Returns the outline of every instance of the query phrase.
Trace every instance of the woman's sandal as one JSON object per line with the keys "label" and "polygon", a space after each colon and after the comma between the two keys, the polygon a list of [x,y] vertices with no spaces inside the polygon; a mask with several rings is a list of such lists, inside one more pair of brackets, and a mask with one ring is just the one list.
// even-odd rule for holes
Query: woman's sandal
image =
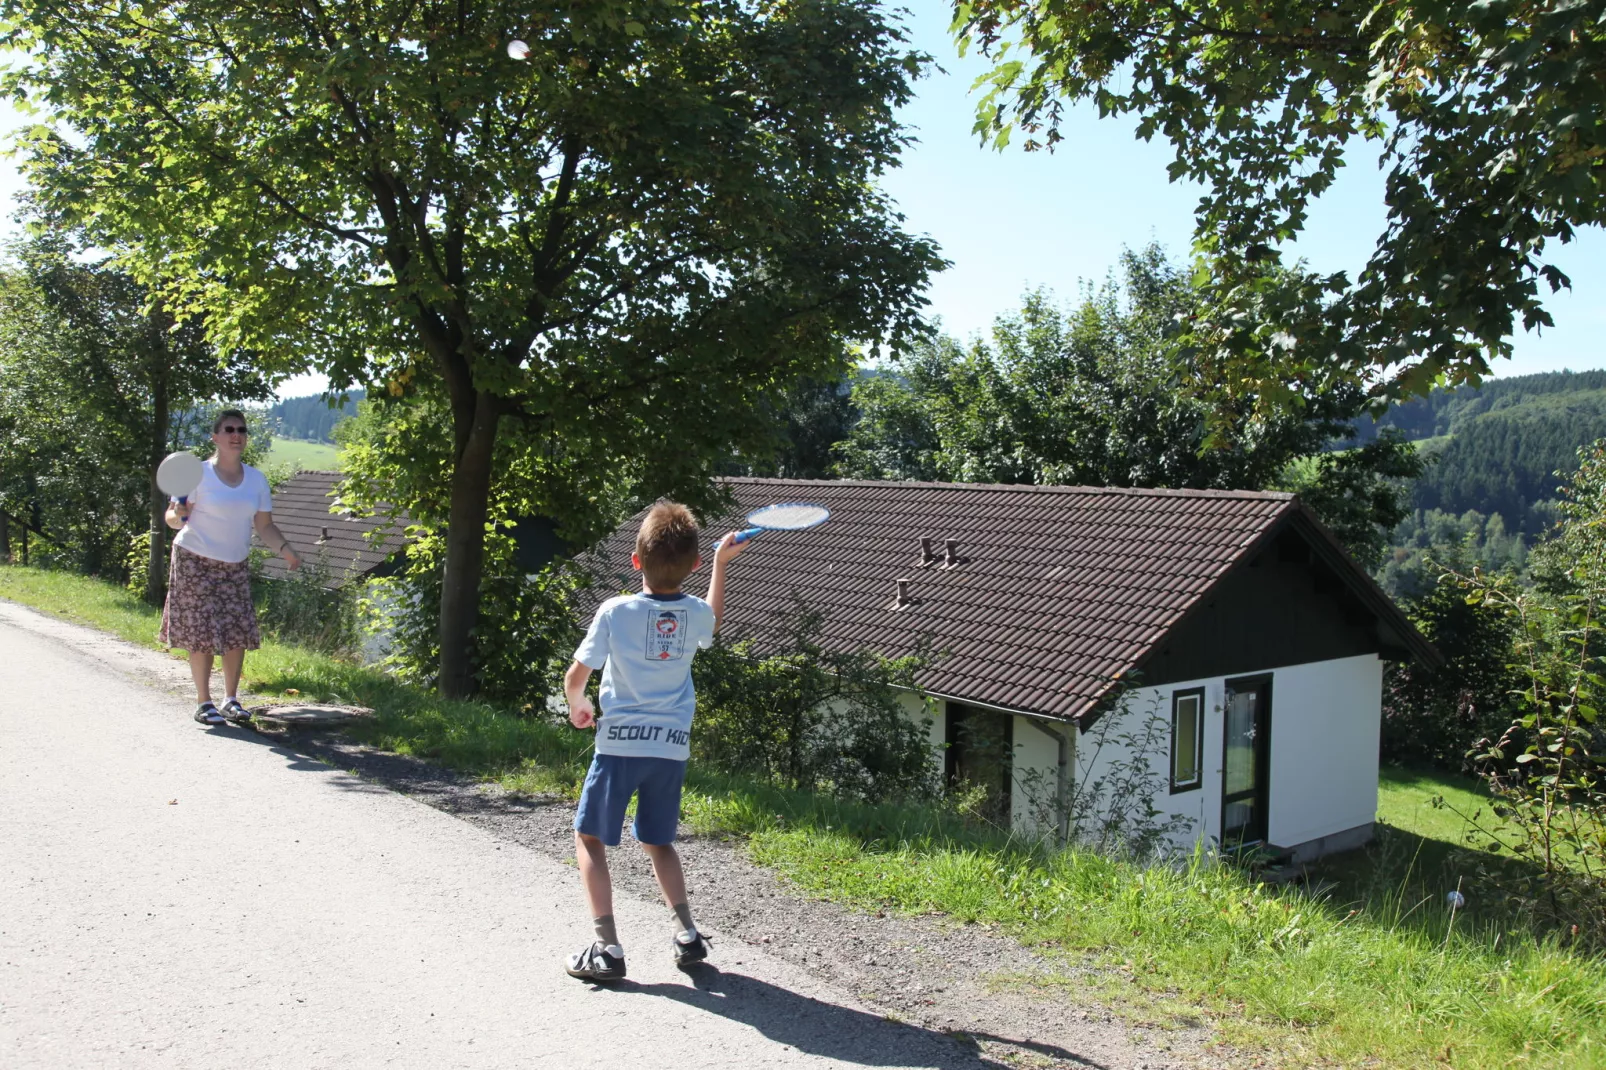
{"label": "woman's sandal", "polygon": [[252,714],[236,699],[225,703],[221,713],[225,720],[231,723],[246,723],[252,719]]}
{"label": "woman's sandal", "polygon": [[210,726],[221,725],[227,723],[226,718],[211,701],[199,704],[192,718],[199,723]]}

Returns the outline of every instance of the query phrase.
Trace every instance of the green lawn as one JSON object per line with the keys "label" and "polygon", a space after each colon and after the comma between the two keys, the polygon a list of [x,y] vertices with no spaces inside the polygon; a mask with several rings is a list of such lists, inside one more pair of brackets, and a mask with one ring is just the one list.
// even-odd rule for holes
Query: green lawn
{"label": "green lawn", "polygon": [[[1513,1067],[1606,1068],[1606,963],[1509,925],[1474,882],[1459,817],[1430,803],[1439,794],[1469,811],[1479,803],[1475,785],[1434,774],[1384,770],[1378,844],[1325,866],[1315,887],[1268,888],[1201,857],[1177,868],[1145,867],[1076,850],[1056,851],[990,836],[938,811],[894,805],[856,805],[707,774],[694,768],[687,784],[686,817],[701,832],[743,836],[754,860],[778,870],[802,892],[870,909],[945,914],[957,920],[995,923],[1065,964],[1065,999],[1088,992],[1142,1020],[1162,1023],[1202,1015],[1262,1066]],[[368,669],[272,643],[247,660],[247,685],[255,691],[359,702],[380,711],[362,738],[518,789],[573,794],[588,756],[587,737],[559,726],[479,703],[448,703]],[[0,567],[0,595],[149,644],[157,614],[117,588],[79,577]],[[1442,898],[1461,878],[1469,908],[1452,916]]]}
{"label": "green lawn", "polygon": [[340,470],[337,448],[329,444],[291,439],[275,435],[266,459],[267,464],[282,465],[301,470]]}

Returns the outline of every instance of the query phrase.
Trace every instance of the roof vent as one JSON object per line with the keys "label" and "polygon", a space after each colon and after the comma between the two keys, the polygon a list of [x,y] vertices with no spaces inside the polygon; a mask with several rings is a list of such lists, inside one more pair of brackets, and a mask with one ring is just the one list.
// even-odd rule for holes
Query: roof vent
{"label": "roof vent", "polygon": [[915,600],[910,596],[909,589],[912,580],[905,578],[895,580],[895,598],[889,609],[894,610],[900,610],[914,604]]}
{"label": "roof vent", "polygon": [[958,549],[958,541],[954,539],[944,539],[945,550],[944,567],[951,568],[964,563],[964,559],[959,556]]}
{"label": "roof vent", "polygon": [[327,526],[321,528],[321,533],[320,538],[316,541],[320,544],[325,543],[329,541],[329,530]]}
{"label": "roof vent", "polygon": [[921,554],[919,563],[921,567],[928,567],[937,562],[938,557],[934,548],[934,538],[921,538],[919,541]]}

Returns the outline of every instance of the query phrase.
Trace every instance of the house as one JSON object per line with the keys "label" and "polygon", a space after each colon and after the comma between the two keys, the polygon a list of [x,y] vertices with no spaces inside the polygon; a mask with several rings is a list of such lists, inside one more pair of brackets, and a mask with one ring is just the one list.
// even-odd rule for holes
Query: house
{"label": "house", "polygon": [[[273,490],[273,518],[277,527],[302,557],[304,567],[316,568],[326,586],[334,588],[394,572],[400,552],[410,540],[405,533],[408,517],[358,517],[341,508],[335,491],[342,474],[328,471],[299,471],[281,483]],[[285,579],[289,568],[277,555],[268,554],[260,564],[261,575],[269,579]]]}
{"label": "house", "polygon": [[[1143,783],[1178,849],[1199,841],[1265,844],[1306,860],[1369,840],[1376,810],[1382,680],[1385,661],[1411,659],[1438,665],[1439,655],[1297,497],[1283,493],[783,480],[737,478],[726,481],[736,508],[704,525],[707,545],[756,507],[782,501],[811,501],[831,509],[830,521],[809,531],[764,533],[728,577],[725,628],[761,639],[795,594],[827,616],[825,641],[841,649],[870,648],[888,655],[907,653],[926,635],[945,653],[918,681],[926,695],[908,697],[911,716],[929,714],[947,780],[985,786],[999,814],[1017,828],[1041,830],[1050,819],[1067,831],[1069,800],[1087,786]],[[640,514],[598,547],[594,598],[638,584],[628,565]],[[1134,755],[1133,724],[1151,729],[1152,748]],[[706,568],[686,588],[703,594]],[[1127,718],[1127,730],[1108,732],[1117,716]],[[1055,817],[1043,816],[1047,784]]]}

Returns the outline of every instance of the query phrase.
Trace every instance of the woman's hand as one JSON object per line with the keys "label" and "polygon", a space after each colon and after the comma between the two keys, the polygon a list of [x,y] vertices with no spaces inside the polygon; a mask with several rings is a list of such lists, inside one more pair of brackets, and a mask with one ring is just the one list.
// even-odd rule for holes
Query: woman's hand
{"label": "woman's hand", "polygon": [[287,542],[282,547],[280,555],[286,563],[290,570],[295,570],[299,569],[302,563],[301,558]]}

